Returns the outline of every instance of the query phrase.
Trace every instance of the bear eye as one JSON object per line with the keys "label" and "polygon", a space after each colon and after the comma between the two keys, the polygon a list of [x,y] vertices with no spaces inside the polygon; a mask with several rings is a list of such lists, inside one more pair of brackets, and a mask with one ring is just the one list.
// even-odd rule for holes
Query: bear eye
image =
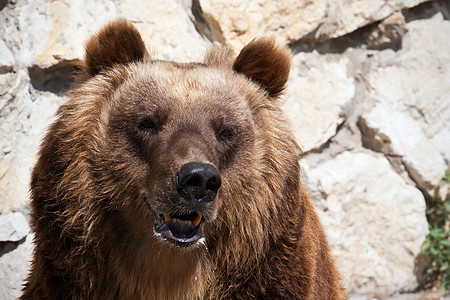
{"label": "bear eye", "polygon": [[231,127],[227,126],[222,126],[217,133],[216,136],[219,141],[229,141],[233,138],[235,134],[235,130]]}
{"label": "bear eye", "polygon": [[139,127],[142,130],[146,133],[153,134],[155,134],[159,132],[160,130],[160,126],[158,122],[152,117],[146,117],[140,122]]}

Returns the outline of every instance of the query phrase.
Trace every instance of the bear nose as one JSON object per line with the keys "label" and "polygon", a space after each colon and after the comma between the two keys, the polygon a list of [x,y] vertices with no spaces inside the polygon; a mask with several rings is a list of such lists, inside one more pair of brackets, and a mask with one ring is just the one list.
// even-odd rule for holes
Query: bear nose
{"label": "bear nose", "polygon": [[214,199],[221,184],[221,178],[219,172],[213,165],[199,162],[190,162],[181,166],[175,177],[178,193],[185,199],[191,201],[210,202]]}

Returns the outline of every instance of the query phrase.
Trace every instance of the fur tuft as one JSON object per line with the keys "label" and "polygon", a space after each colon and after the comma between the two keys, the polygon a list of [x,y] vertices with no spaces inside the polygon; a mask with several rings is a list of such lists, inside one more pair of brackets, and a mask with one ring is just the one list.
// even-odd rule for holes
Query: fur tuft
{"label": "fur tuft", "polygon": [[231,68],[233,63],[231,51],[230,51],[226,48],[224,46],[220,46],[214,45],[216,46],[211,47],[206,54],[204,61],[206,65],[213,67],[220,67]]}
{"label": "fur tuft", "polygon": [[236,72],[244,74],[253,81],[259,84],[268,92],[269,96],[275,98],[279,96],[284,89],[289,76],[291,61],[291,53],[287,48],[277,45],[273,39],[264,38],[262,39],[256,39],[252,41],[243,48],[233,64],[233,68]]}

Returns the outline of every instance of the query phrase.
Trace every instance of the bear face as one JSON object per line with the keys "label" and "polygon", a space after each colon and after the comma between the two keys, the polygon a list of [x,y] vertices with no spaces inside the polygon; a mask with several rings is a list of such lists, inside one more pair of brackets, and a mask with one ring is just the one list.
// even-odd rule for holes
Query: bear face
{"label": "bear face", "polygon": [[[99,104],[104,118],[98,129],[105,143],[99,145],[95,160],[102,181],[98,186],[120,187],[120,196],[109,200],[127,204],[129,215],[139,216],[146,224],[137,230],[144,231],[152,222],[155,235],[174,245],[185,248],[192,246],[204,237],[203,224],[212,224],[222,206],[222,182],[227,190],[240,189],[242,182],[234,179],[247,177],[245,171],[253,166],[256,140],[261,140],[259,128],[255,123],[257,108],[281,92],[287,79],[290,65],[287,50],[277,48],[271,40],[257,41],[237,58],[232,68],[228,55],[221,49],[214,49],[209,52],[205,63],[190,63],[184,64],[150,59],[137,32],[124,21],[118,21],[105,28],[87,43],[86,70],[90,76],[102,75],[113,68],[123,67],[122,81],[108,99]],[[285,59],[269,68],[263,51],[264,47]],[[130,49],[123,49],[123,43],[114,35],[126,35],[135,45],[127,44]],[[106,169],[111,170],[108,182],[103,174]],[[127,190],[122,190],[123,182],[127,182]],[[144,202],[150,211],[141,209]],[[274,78],[282,77],[277,86]],[[252,56],[257,53],[262,62]],[[257,64],[265,65],[266,71]],[[111,53],[121,53],[115,57]],[[260,86],[268,81],[267,86]]]}
{"label": "bear face", "polygon": [[[108,117],[103,128],[106,143],[102,145],[97,157],[104,163],[102,169],[119,170],[111,174],[113,181],[107,185],[121,187],[123,181],[130,182],[133,199],[128,200],[134,215],[141,215],[143,219],[156,218],[154,230],[168,241],[182,247],[190,245],[203,237],[202,228],[204,222],[211,223],[216,217],[222,201],[220,186],[222,181],[226,184],[241,176],[237,170],[246,169],[250,167],[244,158],[251,156],[254,151],[256,130],[251,111],[244,95],[229,86],[238,86],[243,80],[224,70],[212,70],[199,64],[189,68],[176,66],[167,62],[150,62],[136,66],[140,71],[132,75],[131,84],[125,81],[114,94],[105,113]],[[142,215],[142,206],[144,201],[154,216]],[[172,231],[184,231],[188,237],[179,238],[174,236]],[[219,82],[211,78],[226,78]],[[192,163],[195,170],[187,170]],[[179,221],[188,221],[175,223],[170,220]]]}

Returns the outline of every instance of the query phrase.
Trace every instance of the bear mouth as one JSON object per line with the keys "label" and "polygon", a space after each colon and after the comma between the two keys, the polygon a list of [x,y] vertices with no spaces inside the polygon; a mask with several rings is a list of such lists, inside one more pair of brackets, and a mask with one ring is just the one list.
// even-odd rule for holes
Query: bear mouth
{"label": "bear mouth", "polygon": [[184,248],[189,247],[204,239],[203,224],[204,226],[204,217],[196,212],[194,212],[187,214],[171,214],[167,213],[159,214],[156,219],[154,225],[154,231],[155,235],[161,237],[165,240],[177,246]]}

